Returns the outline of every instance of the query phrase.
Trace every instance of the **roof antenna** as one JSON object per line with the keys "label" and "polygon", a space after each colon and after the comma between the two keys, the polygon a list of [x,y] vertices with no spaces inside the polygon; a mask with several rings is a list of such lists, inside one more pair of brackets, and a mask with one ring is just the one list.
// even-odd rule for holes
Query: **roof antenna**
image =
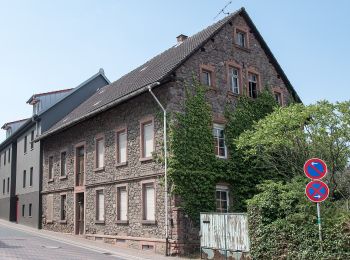
{"label": "roof antenna", "polygon": [[213,19],[215,20],[221,13],[227,15],[231,14],[229,13],[231,12],[226,11],[225,13],[225,9],[233,2],[231,1],[229,1],[220,11]]}

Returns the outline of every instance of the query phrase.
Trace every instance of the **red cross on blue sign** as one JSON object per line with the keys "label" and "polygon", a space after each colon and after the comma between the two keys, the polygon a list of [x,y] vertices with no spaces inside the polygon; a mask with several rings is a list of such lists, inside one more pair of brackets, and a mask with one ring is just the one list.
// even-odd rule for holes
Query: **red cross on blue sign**
{"label": "red cross on blue sign", "polygon": [[329,189],[327,185],[324,182],[316,180],[314,181],[312,181],[307,184],[305,192],[307,197],[312,201],[315,202],[321,202],[327,199],[329,194]]}

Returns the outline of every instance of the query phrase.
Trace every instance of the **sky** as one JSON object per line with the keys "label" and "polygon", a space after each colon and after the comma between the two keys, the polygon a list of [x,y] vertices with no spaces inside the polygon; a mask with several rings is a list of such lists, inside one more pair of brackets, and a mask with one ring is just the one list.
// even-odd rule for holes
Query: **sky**
{"label": "sky", "polygon": [[[75,87],[103,68],[107,76],[112,82],[149,59],[172,46],[176,43],[176,36],[182,33],[190,36],[224,17],[222,13],[217,19],[213,19],[230,0],[178,0],[174,1],[164,0],[62,0],[58,1],[10,0],[0,0],[0,124],[32,116],[32,108],[26,102],[32,94]],[[350,75],[350,0],[234,0],[225,10],[231,13],[244,6],[304,103],[309,104],[325,99],[335,102],[350,99],[350,85],[347,80]],[[0,140],[4,140],[5,132],[1,129]]]}

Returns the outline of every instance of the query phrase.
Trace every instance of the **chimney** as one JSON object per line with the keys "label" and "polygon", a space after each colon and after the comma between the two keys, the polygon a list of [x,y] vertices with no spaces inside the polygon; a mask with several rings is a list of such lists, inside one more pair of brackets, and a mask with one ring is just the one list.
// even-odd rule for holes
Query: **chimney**
{"label": "chimney", "polygon": [[185,41],[185,40],[189,37],[183,34],[180,34],[180,35],[176,37],[177,41],[178,45],[179,44]]}

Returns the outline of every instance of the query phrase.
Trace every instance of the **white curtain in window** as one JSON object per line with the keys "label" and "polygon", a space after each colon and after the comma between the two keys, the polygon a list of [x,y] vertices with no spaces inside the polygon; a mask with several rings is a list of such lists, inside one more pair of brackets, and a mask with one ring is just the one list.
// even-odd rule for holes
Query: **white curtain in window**
{"label": "white curtain in window", "polygon": [[98,200],[98,212],[97,219],[100,220],[104,220],[104,195],[102,191],[99,191],[98,194],[97,198]]}
{"label": "white curtain in window", "polygon": [[126,132],[121,132],[123,133],[119,133],[118,139],[119,137],[118,144],[119,144],[118,161],[119,163],[123,163],[126,162],[127,148],[126,150],[127,144]]}
{"label": "white curtain in window", "polygon": [[97,167],[100,168],[100,167],[104,167],[104,140],[102,139],[100,140],[98,140],[97,149],[98,156],[97,161]]}
{"label": "white curtain in window", "polygon": [[155,220],[155,202],[154,200],[155,192],[153,184],[151,184],[145,186],[145,216],[146,220]]}
{"label": "white curtain in window", "polygon": [[144,125],[144,157],[151,157],[152,155],[153,150],[154,146],[153,139],[154,136],[153,131],[153,123],[149,123],[149,124]]}
{"label": "white curtain in window", "polygon": [[119,217],[120,220],[127,220],[127,193],[126,188],[120,188],[119,193],[119,208],[120,206],[119,212],[120,216]]}

